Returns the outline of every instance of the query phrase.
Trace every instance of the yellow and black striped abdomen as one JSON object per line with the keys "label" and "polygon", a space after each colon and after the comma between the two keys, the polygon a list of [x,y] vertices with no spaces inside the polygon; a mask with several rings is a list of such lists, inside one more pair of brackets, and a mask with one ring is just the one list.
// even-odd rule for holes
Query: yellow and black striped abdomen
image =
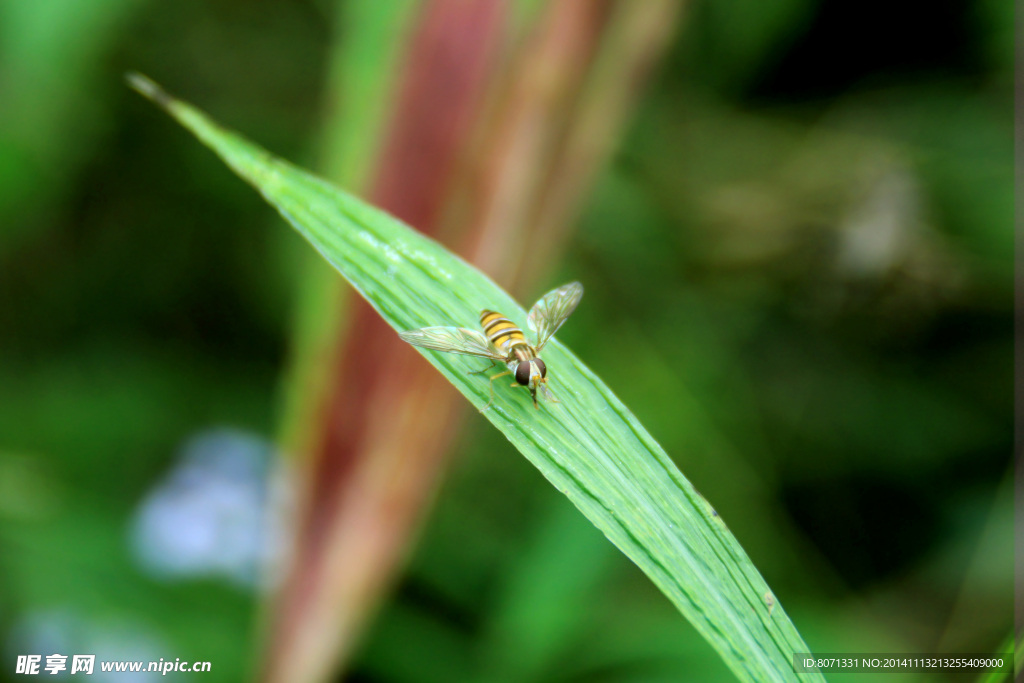
{"label": "yellow and black striped abdomen", "polygon": [[487,310],[483,310],[480,315],[480,323],[488,339],[503,353],[510,353],[514,347],[519,346],[528,347],[528,343],[522,331],[513,323],[498,312]]}

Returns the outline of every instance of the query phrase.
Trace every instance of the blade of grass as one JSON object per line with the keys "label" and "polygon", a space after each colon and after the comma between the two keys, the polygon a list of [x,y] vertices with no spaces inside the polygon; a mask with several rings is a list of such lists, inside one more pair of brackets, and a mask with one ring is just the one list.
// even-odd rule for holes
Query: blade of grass
{"label": "blade of grass", "polygon": [[[796,676],[791,665],[793,652],[808,650],[780,604],[719,516],[683,476],[660,447],[597,376],[556,339],[544,349],[550,377],[562,401],[535,412],[527,396],[503,388],[501,399],[484,415],[618,547],[644,571],[715,648],[738,677],[745,681],[825,680],[818,673]],[[170,97],[148,79],[134,74],[129,80],[136,89],[159,104],[253,186],[332,264],[395,330],[433,325],[474,325],[480,308],[493,307],[525,326],[527,313],[489,278],[435,242],[388,215],[215,124],[200,111]],[[479,409],[489,401],[488,378],[466,374],[481,365],[466,357],[423,351],[423,355]]]}

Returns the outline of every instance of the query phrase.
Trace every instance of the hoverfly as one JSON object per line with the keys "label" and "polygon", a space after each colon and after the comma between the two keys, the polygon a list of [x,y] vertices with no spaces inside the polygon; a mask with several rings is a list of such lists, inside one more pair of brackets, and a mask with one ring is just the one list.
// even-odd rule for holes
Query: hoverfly
{"label": "hoverfly", "polygon": [[[439,351],[483,357],[491,360],[491,366],[469,374],[484,373],[499,362],[506,364],[508,370],[490,378],[491,382],[503,376],[514,375],[515,381],[511,387],[523,386],[529,389],[535,408],[539,409],[537,398],[538,388],[549,401],[558,402],[547,388],[547,368],[539,356],[545,345],[578,305],[583,293],[583,287],[578,281],[561,286],[544,295],[531,309],[528,318],[529,328],[536,332],[536,344],[531,345],[522,331],[513,323],[498,312],[485,309],[480,312],[480,323],[484,333],[457,327],[430,327],[398,333],[403,340],[413,345]],[[495,398],[491,384],[491,401]]]}

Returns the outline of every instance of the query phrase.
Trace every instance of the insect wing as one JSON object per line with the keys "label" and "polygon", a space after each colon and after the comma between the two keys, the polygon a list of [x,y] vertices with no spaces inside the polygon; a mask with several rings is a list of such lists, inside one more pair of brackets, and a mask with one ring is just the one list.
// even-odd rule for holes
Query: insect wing
{"label": "insect wing", "polygon": [[578,304],[583,294],[583,286],[578,282],[573,282],[562,286],[546,294],[534,305],[529,314],[528,322],[531,329],[537,332],[537,339],[536,350],[539,351],[572,313]]}
{"label": "insect wing", "polygon": [[412,345],[438,351],[484,357],[498,361],[504,360],[503,356],[498,352],[484,335],[478,332],[462,328],[450,327],[429,327],[399,333],[400,338]]}

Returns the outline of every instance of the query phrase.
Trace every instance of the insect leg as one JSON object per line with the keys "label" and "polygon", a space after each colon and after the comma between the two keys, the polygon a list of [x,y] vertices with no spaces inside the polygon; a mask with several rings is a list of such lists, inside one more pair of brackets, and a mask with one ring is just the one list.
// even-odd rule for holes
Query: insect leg
{"label": "insect leg", "polygon": [[488,371],[496,365],[496,363],[492,358],[491,363],[488,367],[483,369],[475,371],[468,371],[467,374],[473,375],[477,374],[481,374]]}
{"label": "insect leg", "polygon": [[488,402],[480,412],[482,412],[486,410],[490,407],[494,400],[495,396],[493,383],[495,379],[512,374],[512,371],[508,370],[492,377],[491,376],[489,385],[490,389],[490,398]]}

